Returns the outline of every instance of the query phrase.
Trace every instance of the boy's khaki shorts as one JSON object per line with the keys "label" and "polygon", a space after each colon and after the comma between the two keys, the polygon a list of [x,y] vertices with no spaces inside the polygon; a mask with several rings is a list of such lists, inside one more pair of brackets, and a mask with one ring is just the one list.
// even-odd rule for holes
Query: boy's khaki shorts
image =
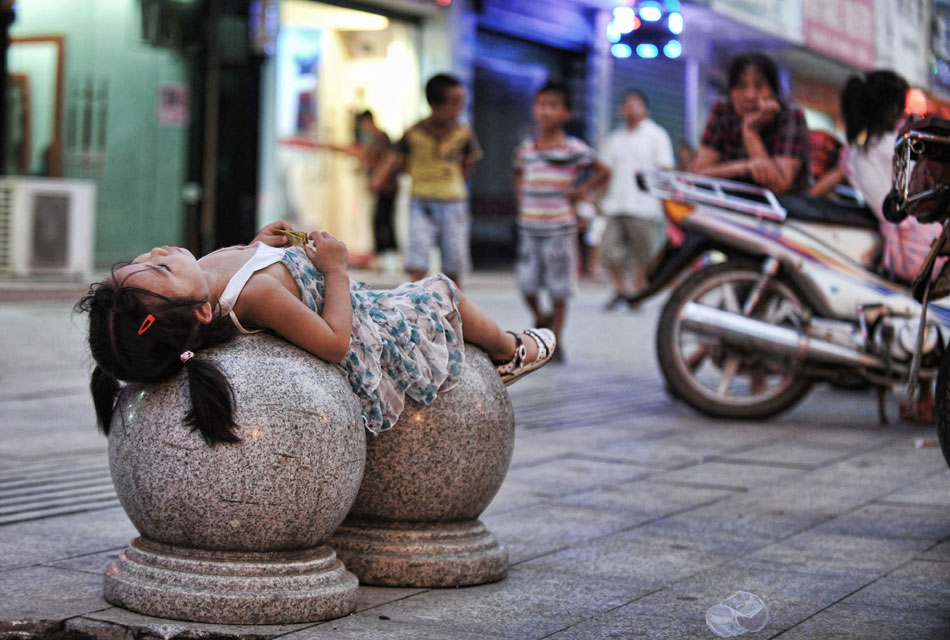
{"label": "boy's khaki shorts", "polygon": [[578,267],[578,251],[576,233],[570,232],[549,236],[528,234],[520,231],[516,272],[523,295],[536,295],[542,290],[546,290],[554,301],[568,300],[573,294],[576,286]]}

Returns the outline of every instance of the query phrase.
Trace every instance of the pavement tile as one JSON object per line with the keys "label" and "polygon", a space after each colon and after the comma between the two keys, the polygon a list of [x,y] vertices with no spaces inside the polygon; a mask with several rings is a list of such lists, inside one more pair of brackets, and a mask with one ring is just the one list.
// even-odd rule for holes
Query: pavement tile
{"label": "pavement tile", "polygon": [[[704,617],[696,618],[687,618],[672,612],[660,611],[645,613],[643,609],[632,604],[612,610],[593,620],[589,620],[547,637],[545,640],[625,640],[639,638],[651,640],[679,640],[714,637],[706,625]],[[754,639],[757,635],[749,635],[749,639]]]}
{"label": "pavement tile", "polygon": [[765,569],[745,567],[733,563],[713,568],[675,583],[669,590],[639,601],[636,605],[664,608],[674,607],[679,598],[685,596],[696,598],[691,603],[681,604],[682,616],[703,621],[708,608],[726,599],[736,590],[743,590],[758,595],[770,608],[770,621],[759,637],[771,637],[841,600],[865,585],[869,579],[865,576],[844,573],[810,573],[784,570],[780,567]]}
{"label": "pavement tile", "polygon": [[488,634],[484,631],[470,632],[451,625],[442,624],[440,620],[419,619],[394,619],[373,611],[353,615],[306,628],[281,637],[281,640],[317,640],[321,639],[344,640],[350,639],[357,640],[377,639],[396,640],[445,640],[449,638],[453,640],[488,640],[509,638],[513,636]]}
{"label": "pavement tile", "polygon": [[945,510],[926,505],[871,504],[839,516],[818,526],[819,530],[827,532],[837,532],[870,537],[893,538],[906,538],[942,541],[950,538],[950,521]]}
{"label": "pavement tile", "polygon": [[585,506],[624,513],[642,522],[671,515],[700,506],[710,504],[734,495],[732,491],[716,489],[706,489],[669,484],[643,479],[564,496],[552,500],[559,504]]}
{"label": "pavement tile", "polygon": [[637,585],[644,594],[728,561],[735,556],[726,552],[689,541],[644,533],[645,526],[637,529],[621,532],[591,541],[584,545],[577,545],[527,561],[523,566],[568,576],[609,579]]}
{"label": "pavement tile", "polygon": [[808,441],[780,441],[749,449],[739,453],[723,455],[712,459],[724,462],[745,462],[761,464],[798,465],[805,469],[814,468],[849,457],[854,454],[851,448],[843,447],[837,447],[826,445],[815,445]]}
{"label": "pavement tile", "polygon": [[310,626],[315,623],[287,625],[221,625],[164,619],[140,614],[120,608],[110,607],[84,616],[88,622],[74,622],[71,626],[78,631],[108,631],[109,627],[131,631],[132,638],[173,638],[177,640],[192,639],[235,639],[264,640],[281,636]]}
{"label": "pavement tile", "polygon": [[736,560],[733,564],[750,569],[770,570],[774,569],[819,574],[853,573],[865,575],[872,579],[890,572],[917,557],[932,545],[928,541],[905,539],[888,539],[822,531],[813,529],[786,538]]}
{"label": "pavement tile", "polygon": [[25,522],[4,526],[0,538],[0,571],[35,564],[44,564],[125,546],[138,534],[120,506],[98,511]]}
{"label": "pavement tile", "polygon": [[918,559],[922,560],[938,562],[950,562],[950,542],[942,542],[931,547],[926,551],[918,556]]}
{"label": "pavement tile", "polygon": [[513,469],[508,472],[507,477],[521,484],[533,487],[543,495],[550,496],[559,496],[586,490],[598,486],[607,485],[630,481],[646,475],[649,470],[630,463],[620,462],[610,462],[571,455],[548,462]]}
{"label": "pavement tile", "polygon": [[112,560],[117,558],[121,551],[125,549],[127,545],[123,545],[114,549],[97,553],[86,554],[62,560],[46,563],[50,566],[90,573],[101,576],[106,565]]}
{"label": "pavement tile", "polygon": [[571,546],[582,544],[587,540],[595,539],[634,526],[643,520],[635,514],[582,506],[551,503],[503,513],[482,518],[482,522],[496,538],[509,551],[509,563],[514,564]]}
{"label": "pavement tile", "polygon": [[386,616],[392,621],[408,625],[437,626],[442,628],[442,638],[456,638],[458,633],[519,639],[540,638],[631,601],[644,593],[641,586],[627,581],[599,578],[585,578],[578,576],[566,581],[563,572],[533,569],[520,565],[511,568],[506,579],[497,583],[457,589],[441,589],[428,591],[392,604],[380,606],[362,615]]}
{"label": "pavement tile", "polygon": [[907,610],[923,610],[950,614],[950,567],[944,562],[933,562],[921,560],[914,560],[872,583],[850,597],[847,603],[857,605],[901,608]]}
{"label": "pavement tile", "polygon": [[899,607],[855,605],[846,600],[821,611],[780,635],[781,640],[853,640],[857,638],[873,638],[877,640],[934,640],[950,638],[950,613],[947,609],[931,611],[909,610]]}
{"label": "pavement tile", "polygon": [[371,609],[380,605],[401,600],[425,591],[425,589],[415,588],[402,588],[380,587],[365,586],[361,585],[359,589],[356,611],[362,611],[367,609]]}
{"label": "pavement tile", "polygon": [[538,487],[526,484],[510,478],[506,478],[493,500],[481,515],[482,518],[508,512],[549,502],[553,498]]}
{"label": "pavement tile", "polygon": [[946,468],[946,463],[938,449],[914,449],[912,439],[900,439],[887,443],[875,450],[862,453],[814,471],[811,475],[811,480],[819,482],[872,485],[893,491],[895,488],[905,486]]}
{"label": "pavement tile", "polygon": [[46,624],[50,621],[56,621],[105,609],[111,607],[101,598],[101,577],[82,572],[50,567],[26,567],[0,573],[0,632],[9,629],[10,623],[19,623],[20,627]]}
{"label": "pavement tile", "polygon": [[735,491],[751,490],[761,486],[779,482],[787,482],[803,475],[803,470],[777,467],[765,463],[756,464],[718,462],[703,462],[703,463],[676,470],[653,474],[650,478],[654,481],[687,484],[698,487],[727,489]]}
{"label": "pavement tile", "polygon": [[884,496],[880,502],[916,505],[924,505],[941,508],[945,511],[950,508],[950,471],[943,469],[942,470],[925,478],[912,483]]}

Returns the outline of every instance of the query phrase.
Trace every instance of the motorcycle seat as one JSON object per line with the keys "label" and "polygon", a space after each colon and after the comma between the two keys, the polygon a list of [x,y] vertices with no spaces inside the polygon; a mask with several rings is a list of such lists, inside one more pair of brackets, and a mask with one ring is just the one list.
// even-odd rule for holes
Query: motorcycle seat
{"label": "motorcycle seat", "polygon": [[799,194],[786,194],[777,197],[778,201],[786,210],[788,218],[804,222],[828,224],[878,230],[879,222],[870,209],[862,205],[840,203],[825,199]]}

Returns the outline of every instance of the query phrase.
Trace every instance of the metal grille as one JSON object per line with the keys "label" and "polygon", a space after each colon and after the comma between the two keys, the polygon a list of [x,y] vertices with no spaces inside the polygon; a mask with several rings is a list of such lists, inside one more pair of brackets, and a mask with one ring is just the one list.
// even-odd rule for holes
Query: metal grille
{"label": "metal grille", "polygon": [[12,268],[13,216],[13,189],[10,183],[6,181],[0,181],[0,271],[8,270]]}
{"label": "metal grille", "polygon": [[0,526],[20,522],[76,513],[101,510],[117,506],[119,502],[113,488],[106,455],[101,452],[0,465]]}

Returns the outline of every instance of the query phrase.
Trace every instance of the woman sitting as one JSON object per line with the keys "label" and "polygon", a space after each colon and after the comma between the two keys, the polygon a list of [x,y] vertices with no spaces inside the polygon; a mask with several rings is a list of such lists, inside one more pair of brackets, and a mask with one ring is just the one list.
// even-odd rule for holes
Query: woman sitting
{"label": "woman sitting", "polygon": [[747,181],[772,190],[776,194],[807,191],[809,177],[808,166],[809,145],[808,132],[801,109],[780,99],[777,65],[762,53],[747,53],[737,57],[731,62],[728,73],[728,100],[716,104],[710,114],[692,170],[703,175]]}

